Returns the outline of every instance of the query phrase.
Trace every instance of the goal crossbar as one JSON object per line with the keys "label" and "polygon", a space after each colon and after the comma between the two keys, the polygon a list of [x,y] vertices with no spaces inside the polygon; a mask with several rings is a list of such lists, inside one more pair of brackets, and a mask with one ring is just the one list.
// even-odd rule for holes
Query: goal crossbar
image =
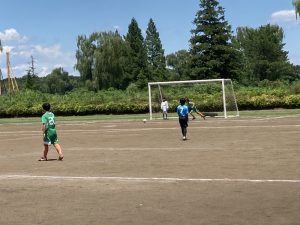
{"label": "goal crossbar", "polygon": [[152,85],[161,85],[174,84],[178,84],[195,83],[201,83],[216,82],[231,81],[231,79],[209,79],[207,80],[193,80],[177,81],[173,81],[157,82],[150,82],[148,83],[148,87]]}

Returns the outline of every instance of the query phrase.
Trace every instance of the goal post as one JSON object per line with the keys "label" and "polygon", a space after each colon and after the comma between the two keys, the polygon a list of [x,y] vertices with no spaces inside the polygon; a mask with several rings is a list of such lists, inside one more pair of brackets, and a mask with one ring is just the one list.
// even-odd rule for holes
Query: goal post
{"label": "goal post", "polygon": [[177,117],[175,110],[181,97],[185,97],[190,99],[190,101],[194,102],[198,110],[205,113],[207,115],[222,117],[226,118],[239,116],[238,106],[231,79],[209,79],[205,80],[193,80],[177,81],[155,82],[148,82],[149,116],[150,120],[161,118],[160,104],[165,97],[169,104],[169,118],[173,117]]}

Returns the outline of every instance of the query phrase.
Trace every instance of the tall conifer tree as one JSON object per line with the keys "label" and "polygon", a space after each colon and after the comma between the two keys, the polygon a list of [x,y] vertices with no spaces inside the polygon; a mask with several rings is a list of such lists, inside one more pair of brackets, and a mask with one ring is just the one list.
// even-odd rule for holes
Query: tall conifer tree
{"label": "tall conifer tree", "polygon": [[236,73],[235,71],[239,65],[236,65],[237,59],[236,52],[231,44],[232,31],[230,26],[225,19],[224,10],[219,4],[218,0],[200,0],[200,9],[197,13],[194,22],[195,28],[191,31],[192,35],[190,40],[191,66],[191,78],[195,79],[234,78]]}
{"label": "tall conifer tree", "polygon": [[154,22],[152,18],[149,21],[148,26],[146,31],[146,35],[145,42],[147,51],[147,55],[149,70],[149,75],[148,80],[153,81],[162,81],[165,79],[166,69],[166,60],[164,54],[164,49],[162,48],[162,44],[157,30]]}
{"label": "tall conifer tree", "polygon": [[128,82],[135,81],[139,79],[145,80],[145,75],[147,68],[147,58],[146,49],[144,43],[144,39],[142,35],[142,33],[135,18],[132,18],[131,23],[129,24],[127,36],[126,34],[125,39],[128,44],[129,46],[128,66],[127,64],[126,70]]}

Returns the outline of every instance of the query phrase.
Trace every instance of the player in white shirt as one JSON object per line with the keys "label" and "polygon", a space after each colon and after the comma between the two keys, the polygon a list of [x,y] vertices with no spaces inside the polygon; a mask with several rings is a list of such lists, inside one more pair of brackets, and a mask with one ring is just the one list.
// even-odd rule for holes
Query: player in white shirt
{"label": "player in white shirt", "polygon": [[163,119],[166,120],[167,120],[168,114],[168,108],[169,108],[167,100],[164,98],[163,97],[161,104],[161,108],[163,115]]}

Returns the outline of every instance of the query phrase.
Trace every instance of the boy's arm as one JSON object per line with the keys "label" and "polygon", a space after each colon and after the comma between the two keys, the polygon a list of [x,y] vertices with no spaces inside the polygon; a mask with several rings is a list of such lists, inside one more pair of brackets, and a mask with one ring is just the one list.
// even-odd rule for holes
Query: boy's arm
{"label": "boy's arm", "polygon": [[46,129],[46,124],[43,123],[42,127],[42,131],[44,137]]}

